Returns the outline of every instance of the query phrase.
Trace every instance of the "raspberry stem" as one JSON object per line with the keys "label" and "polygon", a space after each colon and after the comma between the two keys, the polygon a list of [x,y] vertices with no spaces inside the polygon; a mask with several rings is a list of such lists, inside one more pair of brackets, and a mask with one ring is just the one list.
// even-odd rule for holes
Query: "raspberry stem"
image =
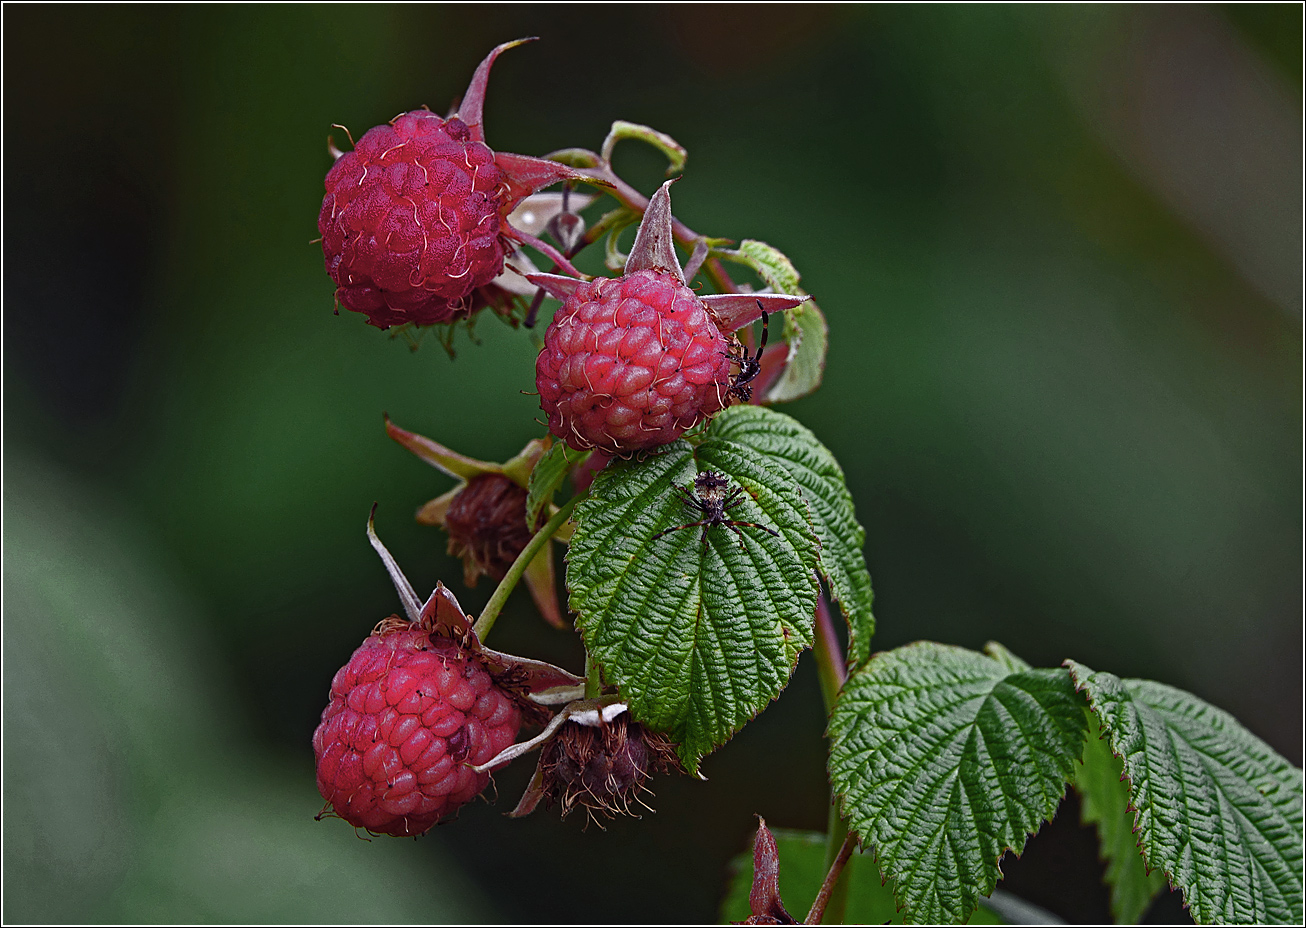
{"label": "raspberry stem", "polygon": [[[613,197],[623,205],[643,215],[649,204],[649,200],[617,175],[597,154],[581,149],[568,149],[565,154],[575,160],[570,163],[595,159],[595,166],[577,167],[577,173],[592,178],[600,191]],[[720,293],[736,293],[738,288],[718,258],[712,257],[703,264],[703,271]],[[672,222],[673,239],[688,247],[706,238],[673,217]],[[577,160],[577,154],[585,156]]]}
{"label": "raspberry stem", "polygon": [[486,639],[512,590],[521,578],[529,564],[549,540],[568,519],[577,502],[587,494],[577,494],[554,514],[532,538],[513,563],[495,590],[473,627],[473,631],[482,642]]}
{"label": "raspberry stem", "polygon": [[[806,925],[821,924],[827,912],[835,916],[833,923],[839,924],[843,922],[843,903],[846,899],[846,880],[841,880],[845,866],[855,848],[856,839],[848,833],[845,838],[835,860],[828,873],[809,912],[804,921]],[[836,889],[841,883],[845,888],[842,897],[838,902],[838,912],[833,911],[831,904],[836,901]]]}
{"label": "raspberry stem", "polygon": [[[842,924],[847,901],[848,881],[844,869],[851,840],[846,823],[841,814],[839,802],[832,789],[827,831],[826,866],[829,872],[823,890],[822,911],[817,911],[815,902],[806,923],[818,923],[826,914],[834,924]],[[846,664],[840,649],[828,605],[824,596],[819,596],[816,615],[814,653],[827,721],[833,712],[835,701],[847,676]]]}
{"label": "raspberry stem", "polygon": [[585,698],[596,698],[600,695],[602,690],[601,671],[599,666],[587,649],[585,661]]}

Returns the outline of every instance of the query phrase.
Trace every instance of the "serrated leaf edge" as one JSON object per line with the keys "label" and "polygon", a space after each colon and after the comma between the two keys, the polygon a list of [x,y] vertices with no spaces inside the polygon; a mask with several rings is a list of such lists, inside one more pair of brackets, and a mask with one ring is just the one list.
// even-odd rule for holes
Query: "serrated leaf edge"
{"label": "serrated leaf edge", "polygon": [[[1142,811],[1134,805],[1135,784],[1129,775],[1127,759],[1115,750],[1107,721],[1098,711],[1095,700],[1087,693],[1088,679],[1081,680],[1077,671],[1081,669],[1089,674],[1100,673],[1082,664],[1067,658],[1063,662],[1077,691],[1083,694],[1090,710],[1102,729],[1108,750],[1122,763],[1121,781],[1128,784],[1129,792],[1128,809],[1134,813],[1134,823],[1132,833],[1139,835],[1138,846],[1148,872],[1159,868],[1165,877],[1168,889],[1181,892],[1184,911],[1192,912],[1188,889],[1176,883],[1176,878],[1163,865],[1151,862],[1141,834],[1142,824]],[[1110,674],[1123,685],[1127,680]],[[1193,694],[1187,693],[1195,700],[1206,702]]]}

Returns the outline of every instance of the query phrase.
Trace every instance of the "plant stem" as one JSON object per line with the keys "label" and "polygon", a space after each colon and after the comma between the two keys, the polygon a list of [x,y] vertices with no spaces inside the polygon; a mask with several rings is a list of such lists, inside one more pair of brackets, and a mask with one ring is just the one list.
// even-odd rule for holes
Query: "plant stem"
{"label": "plant stem", "polygon": [[824,595],[818,598],[815,626],[815,637],[814,652],[822,695],[827,718],[833,711],[835,701],[847,675],[845,663],[834,628],[829,608]]}
{"label": "plant stem", "polygon": [[602,692],[601,671],[587,649],[585,660],[585,685],[584,696],[588,699],[597,698]]}
{"label": "plant stem", "polygon": [[482,642],[486,639],[509,595],[533,559],[569,517],[576,504],[584,494],[577,494],[555,514],[532,538],[513,563],[492,595],[473,627],[475,633]]}
{"label": "plant stem", "polygon": [[[595,184],[597,189],[611,196],[623,205],[643,215],[647,208],[649,200],[619,177],[598,154],[587,150],[571,149],[568,154],[581,154],[594,163],[594,167],[578,167],[577,172],[600,182],[605,182],[610,186]],[[720,293],[736,293],[739,289],[718,258],[712,256],[704,263],[703,272]],[[672,238],[691,249],[695,243],[705,238],[672,216]],[[590,244],[598,239],[586,238]]]}
{"label": "plant stem", "polygon": [[850,833],[845,839],[803,923],[810,925],[821,924],[825,913],[835,894],[836,885],[842,884],[844,888],[840,911],[837,920],[842,921],[842,910],[846,901],[846,880],[841,879],[845,866],[853,851],[856,843],[855,839]]}
{"label": "plant stem", "polygon": [[[832,923],[842,923],[847,903],[848,881],[844,868],[854,840],[840,814],[836,798],[832,793],[827,832],[826,858],[828,893],[824,885],[817,901],[822,907],[819,911],[814,907],[808,918],[808,924],[819,923],[824,914],[829,914]],[[827,720],[832,712],[836,698],[847,676],[846,665],[838,643],[828,605],[824,596],[819,596],[816,616],[814,652]]]}

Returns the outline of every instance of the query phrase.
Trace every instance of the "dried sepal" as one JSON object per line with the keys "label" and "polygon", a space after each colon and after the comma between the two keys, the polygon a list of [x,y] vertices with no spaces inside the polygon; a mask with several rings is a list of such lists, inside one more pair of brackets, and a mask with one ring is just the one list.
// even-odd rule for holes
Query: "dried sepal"
{"label": "dried sepal", "polygon": [[792,925],[800,923],[785,908],[780,896],[778,883],[779,859],[777,843],[762,817],[758,815],[758,827],[754,842],[754,878],[749,897],[751,916],[739,924],[750,925]]}
{"label": "dried sepal", "polygon": [[665,182],[651,198],[639,227],[630,253],[625,262],[624,272],[629,275],[641,270],[653,270],[672,274],[680,284],[687,282],[674,247],[669,188],[678,178]]}
{"label": "dried sepal", "polygon": [[674,745],[661,734],[650,731],[631,716],[625,703],[614,696],[576,700],[563,707],[538,736],[510,747],[483,765],[483,769],[494,769],[537,748],[542,748],[535,773],[511,817],[520,817],[531,813],[543,800],[547,806],[559,805],[564,818],[577,808],[584,808],[590,820],[622,814],[635,815],[634,805],[649,808],[641,796],[648,793],[647,780],[655,773],[681,769]]}
{"label": "dried sepal", "polygon": [[420,622],[423,606],[410,583],[393,557],[377,535],[374,528],[374,516],[378,504],[374,503],[368,517],[367,534],[369,541],[380,557],[390,577],[410,622]]}

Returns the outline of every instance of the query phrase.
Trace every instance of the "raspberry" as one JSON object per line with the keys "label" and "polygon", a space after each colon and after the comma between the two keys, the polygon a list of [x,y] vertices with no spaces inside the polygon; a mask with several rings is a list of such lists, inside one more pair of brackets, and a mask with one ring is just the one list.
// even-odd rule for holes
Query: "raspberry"
{"label": "raspberry", "polygon": [[451,638],[431,633],[421,625],[392,617],[378,626],[333,678],[329,702],[313,738],[319,790],[339,817],[370,832],[400,836],[419,836],[484,790],[490,775],[470,769],[487,761],[514,742],[522,721],[521,712],[511,697],[496,685],[482,660]]}
{"label": "raspberry", "polygon": [[337,299],[345,308],[367,314],[372,324],[383,328],[404,322],[427,324],[450,321],[474,288],[487,284],[501,271],[505,252],[499,237],[503,172],[495,165],[494,154],[483,142],[472,139],[467,125],[456,117],[446,120],[428,111],[418,110],[398,116],[390,125],[372,128],[329,171],[325,180],[326,193],[318,221],[328,273],[338,285]]}
{"label": "raspberry", "polygon": [[564,300],[547,331],[544,348],[537,359],[537,387],[551,432],[577,450],[592,448],[622,456],[670,442],[729,403],[731,378],[728,344],[706,306],[674,271],[644,268],[619,278],[601,278],[578,284]]}
{"label": "raspberry", "polygon": [[408,112],[363,134],[351,152],[340,155],[324,179],[326,192],[318,220],[327,272],[337,284],[337,303],[368,316],[369,323],[383,329],[403,323],[426,325],[453,321],[484,305],[503,302],[488,285],[502,272],[505,256],[518,240],[535,244],[538,240],[510,226],[505,218],[523,198],[559,180],[578,177],[572,169],[554,162],[491,150],[484,142],[483,101],[490,70],[498,54],[530,38],[496,46],[478,67],[457,112],[444,119],[425,109]]}

